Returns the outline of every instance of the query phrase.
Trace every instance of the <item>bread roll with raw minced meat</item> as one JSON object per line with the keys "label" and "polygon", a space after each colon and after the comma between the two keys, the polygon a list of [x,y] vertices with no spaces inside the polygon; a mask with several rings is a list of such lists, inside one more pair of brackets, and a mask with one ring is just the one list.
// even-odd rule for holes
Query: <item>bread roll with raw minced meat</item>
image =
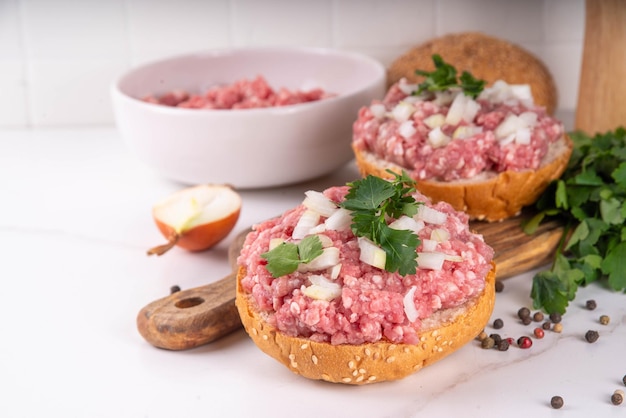
{"label": "bread roll with raw minced meat", "polygon": [[415,73],[415,69],[433,70],[432,55],[437,54],[460,71],[467,71],[491,85],[498,80],[504,80],[511,84],[529,84],[536,104],[545,107],[549,115],[553,114],[558,104],[558,93],[555,82],[547,66],[534,54],[518,45],[505,40],[478,32],[462,32],[449,34],[431,39],[410,49],[393,61],[388,68],[387,79],[389,86],[404,78],[411,82],[420,82],[423,78]]}
{"label": "bread roll with raw minced meat", "polygon": [[[465,72],[456,84],[444,89],[437,86],[444,75],[450,73],[450,64],[438,56],[432,56],[440,70],[429,72],[425,82],[415,84],[404,77],[391,86],[383,100],[376,100],[361,109],[353,126],[352,146],[359,171],[364,175],[371,174],[388,178],[392,176],[387,170],[399,173],[406,170],[417,183],[417,189],[435,201],[448,201],[455,209],[467,212],[473,220],[499,221],[519,214],[524,206],[533,204],[551,181],[561,176],[569,161],[573,145],[565,133],[563,123],[549,115],[544,107],[536,105],[529,84],[512,84],[499,80],[489,87],[479,84],[484,82]],[[428,90],[429,85],[436,85],[436,89]]]}
{"label": "bread roll with raw minced meat", "polygon": [[[358,195],[355,202],[371,201],[364,194],[385,189],[385,180],[369,176],[346,186],[329,188],[323,192],[309,191],[301,204],[278,217],[256,225],[247,236],[238,259],[236,304],[243,326],[254,343],[263,351],[293,372],[306,378],[344,384],[359,385],[401,379],[445,357],[477,337],[489,321],[495,302],[495,267],[492,248],[484,242],[483,237],[470,231],[467,215],[442,202],[434,204],[418,191],[409,194],[417,200],[417,212],[377,218],[376,223],[384,223],[389,238],[399,230],[401,235],[414,234],[419,240],[407,245],[399,262],[414,260],[417,267],[411,271],[393,270],[387,262],[390,256],[385,247],[361,235],[363,224],[355,229],[356,216],[344,203]],[[277,264],[296,255],[287,250],[297,248],[300,259],[290,269],[278,272]],[[306,249],[318,240],[323,250],[310,258]],[[357,182],[366,193],[351,194]],[[413,203],[403,198],[403,210]]]}

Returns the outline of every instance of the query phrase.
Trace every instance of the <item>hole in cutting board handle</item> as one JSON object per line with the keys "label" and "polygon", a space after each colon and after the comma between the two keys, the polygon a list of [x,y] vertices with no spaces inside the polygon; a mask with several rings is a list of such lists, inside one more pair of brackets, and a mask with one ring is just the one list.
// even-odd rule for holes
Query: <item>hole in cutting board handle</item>
{"label": "hole in cutting board handle", "polygon": [[185,309],[200,305],[206,301],[203,298],[199,297],[192,297],[190,298],[183,299],[181,300],[176,302],[175,305],[176,307],[181,309]]}

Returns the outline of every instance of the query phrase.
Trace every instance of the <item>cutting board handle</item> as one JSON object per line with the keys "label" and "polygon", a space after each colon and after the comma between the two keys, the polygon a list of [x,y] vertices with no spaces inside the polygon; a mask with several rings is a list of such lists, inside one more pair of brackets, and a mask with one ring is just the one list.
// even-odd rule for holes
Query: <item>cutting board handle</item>
{"label": "cutting board handle", "polygon": [[575,127],[591,135],[613,130],[620,126],[626,126],[626,57],[626,0],[586,0],[585,32]]}

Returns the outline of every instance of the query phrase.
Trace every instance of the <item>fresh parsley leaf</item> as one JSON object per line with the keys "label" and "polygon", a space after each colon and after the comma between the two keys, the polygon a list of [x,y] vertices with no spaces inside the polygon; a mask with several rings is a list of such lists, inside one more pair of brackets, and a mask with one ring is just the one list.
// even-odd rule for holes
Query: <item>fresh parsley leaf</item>
{"label": "fresh parsley leaf", "polygon": [[425,91],[432,92],[448,90],[459,86],[465,95],[475,98],[482,92],[486,84],[486,81],[475,78],[470,72],[464,71],[457,81],[457,69],[450,64],[445,62],[439,54],[433,54],[432,59],[436,70],[431,72],[423,70],[416,70],[415,74],[425,77],[424,81],[418,85],[418,88],[414,94],[418,95]]}
{"label": "fresh parsley leaf", "polygon": [[550,185],[538,200],[536,206],[540,212],[524,225],[524,230],[532,234],[543,220],[555,216],[561,219],[565,226],[560,246],[550,269],[537,273],[533,279],[531,295],[535,307],[544,309],[549,312],[556,311],[564,313],[570,301],[574,299],[578,287],[604,279],[610,288],[617,290],[626,290],[626,193],[626,129],[620,127],[615,130],[590,136],[580,131],[568,134],[574,143],[574,149],[567,168],[561,177]]}
{"label": "fresh parsley leaf", "polygon": [[420,242],[417,236],[413,232],[406,230],[397,230],[390,228],[387,223],[388,218],[397,218],[403,215],[412,216],[417,213],[418,202],[410,195],[415,191],[415,183],[406,172],[400,174],[389,172],[394,175],[394,179],[389,181],[372,175],[348,184],[350,188],[344,200],[339,206],[351,211],[352,219],[351,229],[356,236],[365,237],[381,247],[386,253],[386,260],[385,271],[396,272],[403,275],[416,273],[417,259],[416,249]]}
{"label": "fresh parsley leaf", "polygon": [[300,263],[308,263],[323,253],[323,247],[321,241],[316,235],[309,235],[296,244],[284,242],[260,256],[268,261],[267,268],[274,278],[289,274],[295,271],[298,267]]}

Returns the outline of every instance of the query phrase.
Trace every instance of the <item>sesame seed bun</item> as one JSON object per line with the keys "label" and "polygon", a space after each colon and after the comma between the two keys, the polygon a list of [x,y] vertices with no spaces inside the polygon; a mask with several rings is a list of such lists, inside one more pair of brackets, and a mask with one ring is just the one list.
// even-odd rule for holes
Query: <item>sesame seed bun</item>
{"label": "sesame seed bun", "polygon": [[[434,180],[419,180],[416,184],[416,188],[435,202],[444,201],[449,203],[457,210],[466,212],[473,220],[497,221],[513,217],[520,213],[523,207],[534,204],[552,180],[558,179],[567,167],[573,148],[573,143],[567,135],[563,135],[560,139],[551,145],[538,170],[508,171],[499,173],[493,172],[485,172],[469,179],[446,182]],[[392,178],[388,170],[401,174],[403,168],[380,158],[369,152],[357,148],[353,145],[357,166],[362,176],[373,175],[385,178]],[[410,171],[409,167],[404,169]]]}
{"label": "sesame seed bun", "polygon": [[236,305],[246,332],[261,350],[281,363],[294,373],[311,379],[346,384],[359,385],[401,379],[445,357],[475,338],[481,332],[488,322],[493,310],[495,299],[495,263],[485,279],[485,287],[482,293],[459,307],[436,312],[432,317],[425,320],[419,335],[421,341],[417,344],[396,344],[386,341],[356,345],[332,345],[328,343],[311,341],[305,338],[287,336],[268,324],[256,307],[253,298],[242,290],[241,280],[246,274],[245,268],[240,267],[237,275]]}
{"label": "sesame seed bun", "polygon": [[487,81],[488,86],[499,80],[503,80],[510,84],[529,84],[536,104],[545,107],[548,114],[553,114],[557,106],[558,94],[554,79],[543,62],[533,54],[521,47],[504,40],[476,32],[463,32],[435,38],[412,48],[394,61],[388,68],[387,81],[389,86],[404,77],[412,83],[422,81],[424,77],[414,74],[417,69],[430,71],[435,70],[431,55],[438,54],[448,63],[454,66],[459,72],[468,71],[475,77]]}

